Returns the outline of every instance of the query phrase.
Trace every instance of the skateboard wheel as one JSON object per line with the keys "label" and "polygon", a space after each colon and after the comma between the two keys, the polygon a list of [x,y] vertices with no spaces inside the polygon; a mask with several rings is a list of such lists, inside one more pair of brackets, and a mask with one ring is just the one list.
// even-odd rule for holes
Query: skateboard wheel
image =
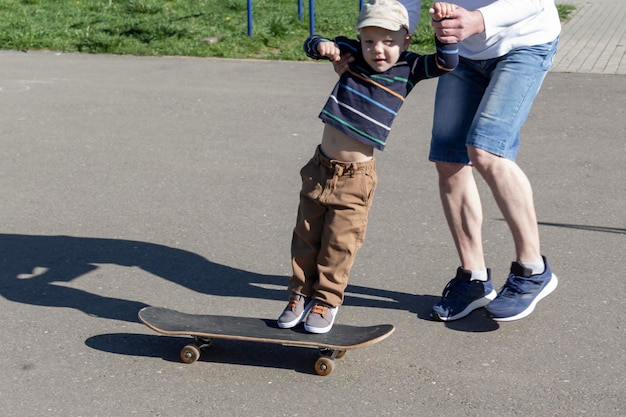
{"label": "skateboard wheel", "polygon": [[334,363],[332,359],[328,357],[323,356],[318,358],[315,364],[315,370],[317,374],[321,376],[325,376],[329,375],[332,371],[334,366]]}
{"label": "skateboard wheel", "polygon": [[344,357],[347,351],[347,350],[343,349],[345,350],[339,350],[336,355],[335,357],[336,359],[340,359],[340,358]]}
{"label": "skateboard wheel", "polygon": [[181,360],[185,363],[190,364],[196,361],[200,358],[200,349],[196,345],[190,344],[183,347],[180,353]]}

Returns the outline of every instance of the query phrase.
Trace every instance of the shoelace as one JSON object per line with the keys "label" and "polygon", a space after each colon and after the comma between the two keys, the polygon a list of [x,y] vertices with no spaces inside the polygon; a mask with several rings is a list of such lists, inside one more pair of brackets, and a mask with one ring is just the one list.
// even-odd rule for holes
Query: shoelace
{"label": "shoelace", "polygon": [[299,298],[292,298],[289,300],[288,307],[288,308],[293,309],[295,309],[297,306],[300,300]]}
{"label": "shoelace", "polygon": [[319,314],[323,316],[325,315],[329,308],[328,306],[321,304],[315,304],[311,310],[310,314]]}
{"label": "shoelace", "polygon": [[[509,294],[513,295],[520,294],[524,294],[533,293],[535,287],[541,284],[535,280],[525,277],[521,277],[511,274],[504,287],[502,291],[502,295]],[[532,282],[531,286],[527,285]]]}
{"label": "shoelace", "polygon": [[448,295],[454,294],[458,294],[463,295],[466,291],[466,287],[470,286],[470,282],[468,282],[456,279],[452,279],[447,285],[444,289],[443,294],[444,299],[450,296]]}

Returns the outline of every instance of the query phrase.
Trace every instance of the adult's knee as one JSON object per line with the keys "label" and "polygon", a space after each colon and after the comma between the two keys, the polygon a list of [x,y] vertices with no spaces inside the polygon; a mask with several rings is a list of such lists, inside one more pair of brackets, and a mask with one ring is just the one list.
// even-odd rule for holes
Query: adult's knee
{"label": "adult's knee", "polygon": [[439,184],[440,190],[450,191],[464,185],[469,181],[473,181],[472,169],[470,165],[441,162],[437,162],[436,166],[439,178]]}
{"label": "adult's knee", "polygon": [[493,171],[504,158],[479,148],[468,146],[468,156],[469,156],[473,166],[483,175],[491,171]]}
{"label": "adult's knee", "polygon": [[490,186],[496,181],[506,180],[517,173],[521,171],[515,162],[511,160],[491,153],[481,149],[468,147],[468,152],[472,160],[472,164],[480,174],[487,182]]}
{"label": "adult's knee", "polygon": [[462,168],[467,165],[453,163],[443,162],[435,162],[436,169],[440,179],[450,178],[458,174]]}

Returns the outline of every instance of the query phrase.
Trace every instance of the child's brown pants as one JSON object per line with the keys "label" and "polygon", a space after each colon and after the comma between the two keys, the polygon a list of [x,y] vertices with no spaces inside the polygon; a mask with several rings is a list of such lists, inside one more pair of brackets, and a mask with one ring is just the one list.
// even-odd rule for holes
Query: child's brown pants
{"label": "child's brown pants", "polygon": [[349,163],[330,160],[321,154],[318,148],[314,156],[301,170],[302,186],[296,226],[294,230],[291,249],[293,272],[289,285],[289,290],[305,296],[314,298],[332,306],[338,306],[342,304],[350,273],[357,251],[362,245],[365,237],[369,213],[377,183],[376,165],[374,160],[356,163]]}

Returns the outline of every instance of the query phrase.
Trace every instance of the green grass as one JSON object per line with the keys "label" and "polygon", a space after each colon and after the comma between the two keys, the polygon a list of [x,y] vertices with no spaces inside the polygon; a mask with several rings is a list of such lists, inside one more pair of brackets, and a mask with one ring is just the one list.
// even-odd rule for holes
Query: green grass
{"label": "green grass", "polygon": [[568,20],[571,14],[575,9],[575,6],[566,4],[557,4],[557,6],[561,20],[563,22]]}
{"label": "green grass", "polygon": [[[307,59],[302,51],[302,43],[309,34],[308,20],[308,1],[304,1],[304,16],[302,21],[298,20],[297,0],[253,0],[254,27],[252,38],[247,36],[247,0],[0,0],[0,50],[48,50],[70,52],[145,55],[181,55],[190,56],[295,60]],[[315,0],[316,32],[329,36],[346,35],[355,35],[354,27],[358,14],[358,0]],[[433,47],[433,34],[427,11],[432,1],[426,0],[422,6],[422,18],[412,42],[411,50],[418,52],[431,52]],[[571,6],[559,6],[563,19],[573,10]]]}

